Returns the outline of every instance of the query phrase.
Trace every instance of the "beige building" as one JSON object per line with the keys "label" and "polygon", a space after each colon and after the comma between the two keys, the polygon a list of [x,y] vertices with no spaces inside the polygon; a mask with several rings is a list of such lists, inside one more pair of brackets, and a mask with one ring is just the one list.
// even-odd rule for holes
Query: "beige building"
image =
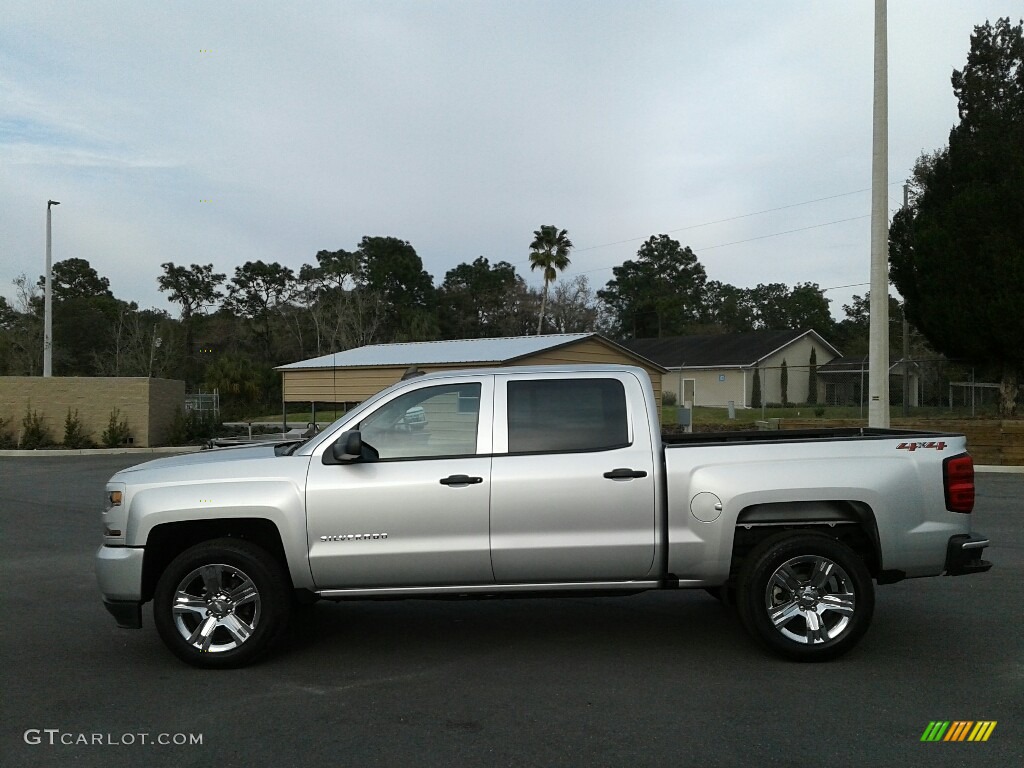
{"label": "beige building", "polygon": [[659,402],[664,369],[659,365],[595,333],[566,334],[370,345],[281,366],[275,369],[281,373],[284,406],[286,411],[289,403],[359,403],[399,380],[412,367],[427,373],[467,368],[565,364],[621,364],[643,367],[650,376]]}
{"label": "beige building", "polygon": [[127,423],[130,436],[128,444],[135,448],[167,444],[175,415],[183,408],[185,397],[184,381],[137,377],[44,377],[10,376],[0,378],[0,418],[8,424],[7,428],[19,442],[23,422],[28,411],[38,414],[44,427],[55,442],[62,442],[68,411],[76,412],[86,434],[93,442],[100,443],[103,431],[108,428],[112,412],[117,409],[118,421]]}
{"label": "beige building", "polygon": [[751,407],[755,369],[759,376],[763,403],[781,403],[783,361],[787,372],[787,401],[793,403],[807,403],[810,356],[813,348],[819,368],[839,356],[839,352],[816,332],[797,331],[761,331],[734,334],[704,335],[632,340],[624,343],[629,349],[663,366],[667,371],[663,377],[663,392],[673,392],[680,404],[691,403],[695,406],[727,407],[731,401],[737,408]]}

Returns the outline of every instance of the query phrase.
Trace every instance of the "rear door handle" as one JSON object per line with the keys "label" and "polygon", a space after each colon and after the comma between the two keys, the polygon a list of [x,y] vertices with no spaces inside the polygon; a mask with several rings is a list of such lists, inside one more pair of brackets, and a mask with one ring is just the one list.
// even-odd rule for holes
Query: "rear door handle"
{"label": "rear door handle", "polygon": [[626,479],[643,478],[647,476],[647,472],[642,470],[635,470],[627,468],[619,468],[604,473],[602,477],[615,480],[622,479]]}
{"label": "rear door handle", "polygon": [[446,478],[440,480],[440,484],[451,486],[476,484],[484,482],[482,477],[469,476],[464,474],[460,474],[458,475],[452,475]]}

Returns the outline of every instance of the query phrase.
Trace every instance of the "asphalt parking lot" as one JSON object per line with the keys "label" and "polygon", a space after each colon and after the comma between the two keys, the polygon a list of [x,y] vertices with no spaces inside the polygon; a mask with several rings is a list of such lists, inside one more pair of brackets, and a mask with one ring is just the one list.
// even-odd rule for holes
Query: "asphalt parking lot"
{"label": "asphalt parking lot", "polygon": [[[842,660],[824,665],[794,665],[766,655],[746,637],[731,612],[701,592],[653,593],[630,597],[456,602],[413,601],[316,605],[297,618],[286,651],[252,668],[223,672],[202,672],[179,663],[159,642],[147,607],[142,631],[118,630],[102,606],[92,571],[103,483],[117,469],[150,457],[84,457],[0,458],[0,565],[3,580],[0,763],[6,766],[66,765],[91,766],[531,766],[1002,766],[1020,764],[1024,749],[1024,610],[1024,475],[979,475],[975,526],[992,539],[993,571],[978,576],[916,580],[879,588],[874,625],[860,645]],[[985,743],[922,743],[922,731],[934,720],[998,721]]]}

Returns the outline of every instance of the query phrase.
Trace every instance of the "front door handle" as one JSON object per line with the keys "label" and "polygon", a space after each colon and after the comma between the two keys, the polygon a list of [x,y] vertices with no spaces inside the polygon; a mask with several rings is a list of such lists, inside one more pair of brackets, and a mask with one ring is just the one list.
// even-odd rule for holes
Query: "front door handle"
{"label": "front door handle", "polygon": [[440,484],[451,486],[466,485],[482,483],[483,479],[482,477],[470,476],[463,474],[453,475],[440,480]]}
{"label": "front door handle", "polygon": [[647,472],[642,470],[635,470],[627,468],[619,468],[604,473],[602,477],[615,480],[622,479],[626,479],[643,478],[647,476]]}

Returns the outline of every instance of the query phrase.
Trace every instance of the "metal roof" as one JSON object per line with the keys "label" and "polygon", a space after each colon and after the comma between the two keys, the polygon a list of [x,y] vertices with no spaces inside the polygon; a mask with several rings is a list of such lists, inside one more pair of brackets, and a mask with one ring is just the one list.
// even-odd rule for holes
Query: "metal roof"
{"label": "metal roof", "polygon": [[596,332],[532,336],[471,339],[369,345],[280,366],[275,369],[281,371],[326,368],[382,366],[453,365],[469,363],[503,363],[597,336]]}

